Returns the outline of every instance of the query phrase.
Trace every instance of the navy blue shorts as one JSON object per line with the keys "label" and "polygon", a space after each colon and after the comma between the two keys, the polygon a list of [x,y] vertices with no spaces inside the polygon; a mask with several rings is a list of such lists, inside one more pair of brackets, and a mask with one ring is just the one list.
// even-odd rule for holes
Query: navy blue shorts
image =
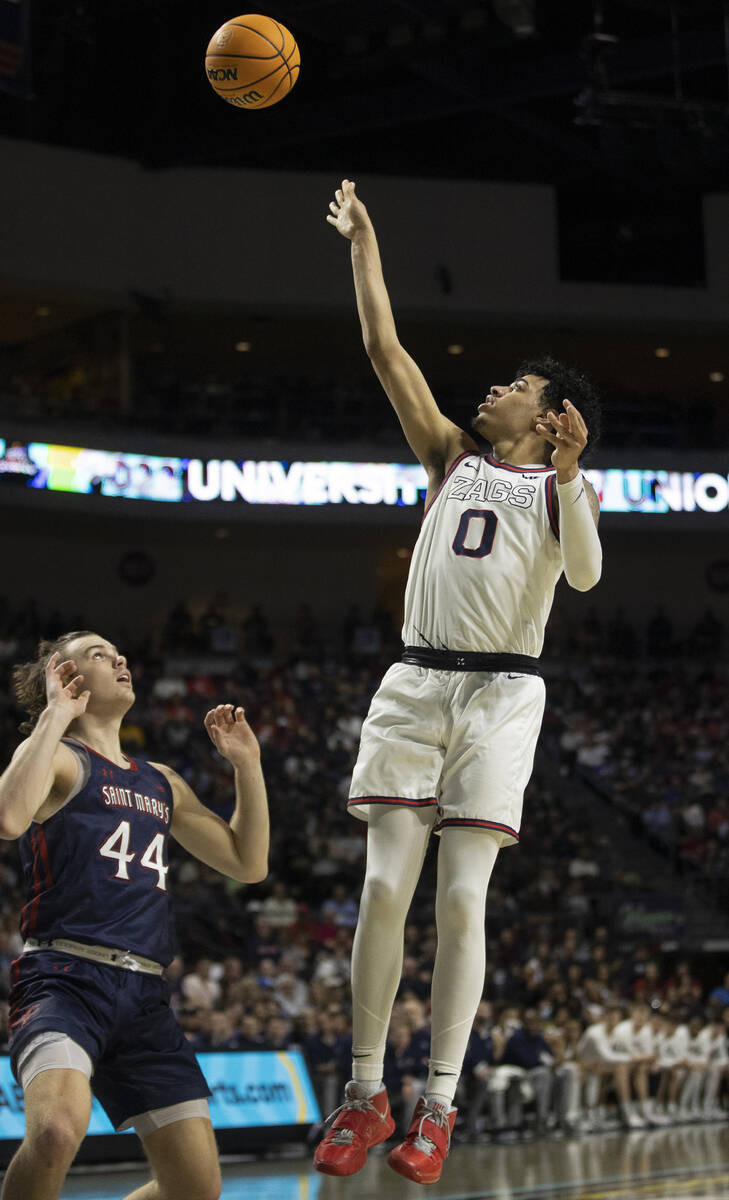
{"label": "navy blue shorts", "polygon": [[122,969],[51,950],[43,950],[22,955],[12,966],[9,1019],[11,1064],[17,1080],[17,1058],[30,1038],[48,1030],[65,1033],[86,1050],[94,1066],[91,1087],[115,1129],[132,1116],[178,1103],[211,1095],[194,1053],[169,1005],[169,985],[159,976]]}

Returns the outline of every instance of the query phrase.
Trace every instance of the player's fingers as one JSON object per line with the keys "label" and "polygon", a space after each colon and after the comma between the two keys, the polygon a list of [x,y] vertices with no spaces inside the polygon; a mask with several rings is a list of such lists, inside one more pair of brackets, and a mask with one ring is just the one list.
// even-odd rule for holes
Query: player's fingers
{"label": "player's fingers", "polygon": [[209,710],[205,716],[204,721],[204,725],[208,732],[211,732],[215,725],[215,714],[214,710]]}
{"label": "player's fingers", "polygon": [[336,218],[330,215],[326,215],[326,221],[336,227],[339,224]]}
{"label": "player's fingers", "polygon": [[335,197],[336,201],[339,205],[343,204],[344,200],[344,195],[342,189],[337,189],[335,193]]}
{"label": "player's fingers", "polygon": [[551,410],[547,414],[548,419],[556,430],[569,427],[569,419],[567,414],[559,414]]}
{"label": "player's fingers", "polygon": [[329,205],[329,209],[334,216],[338,215],[340,211],[339,205],[335,201],[331,201]]}
{"label": "player's fingers", "polygon": [[538,433],[554,446],[558,446],[559,442],[556,434],[543,425],[537,424],[536,429]]}
{"label": "player's fingers", "polygon": [[64,690],[68,691],[71,696],[75,696],[77,693],[81,683],[83,682],[83,675],[80,674],[75,676],[66,683]]}
{"label": "player's fingers", "polygon": [[581,432],[586,437],[588,432],[585,421],[577,409],[569,401],[565,401],[565,405],[570,419],[570,427]]}
{"label": "player's fingers", "polygon": [[56,666],[60,657],[59,652],[54,652],[47,661],[46,666],[46,671],[52,671]]}

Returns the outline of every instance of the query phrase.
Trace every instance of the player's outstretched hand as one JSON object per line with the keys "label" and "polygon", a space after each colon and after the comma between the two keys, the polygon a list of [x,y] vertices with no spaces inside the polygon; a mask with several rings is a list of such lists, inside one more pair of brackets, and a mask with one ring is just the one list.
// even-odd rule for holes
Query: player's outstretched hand
{"label": "player's outstretched hand", "polygon": [[245,710],[240,706],[236,708],[231,704],[222,704],[209,711],[203,721],[209,736],[219,753],[235,765],[260,758],[260,748],[257,740],[245,717]]}
{"label": "player's outstretched hand", "polygon": [[588,437],[588,431],[582,416],[574,405],[566,398],[563,403],[565,412],[559,414],[551,410],[537,420],[536,431],[555,447],[551,457],[552,465],[559,471],[573,471],[577,474],[579,457],[585,449]]}
{"label": "player's outstretched hand", "polygon": [[60,661],[61,655],[56,651],[48,660],[45,671],[45,679],[47,703],[49,708],[63,713],[69,723],[85,711],[91,694],[89,690],[82,690],[83,675],[77,674],[75,661],[71,660]]}
{"label": "player's outstretched hand", "polygon": [[345,179],[335,193],[335,199],[329,205],[331,215],[327,215],[326,220],[337,229],[339,233],[351,241],[358,231],[369,226],[370,222],[365,205],[359,199],[355,194],[355,182]]}

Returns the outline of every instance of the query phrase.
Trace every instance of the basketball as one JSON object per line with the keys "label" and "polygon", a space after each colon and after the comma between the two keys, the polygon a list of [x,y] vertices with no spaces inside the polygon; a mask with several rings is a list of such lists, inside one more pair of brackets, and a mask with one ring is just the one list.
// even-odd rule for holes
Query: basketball
{"label": "basketball", "polygon": [[221,26],[210,40],[206,52],[205,67],[208,80],[216,93],[230,104],[242,109],[261,109],[278,103],[293,87],[298,77],[300,64],[300,53],[294,37],[286,27],[270,17],[254,14],[249,14],[233,18]]}

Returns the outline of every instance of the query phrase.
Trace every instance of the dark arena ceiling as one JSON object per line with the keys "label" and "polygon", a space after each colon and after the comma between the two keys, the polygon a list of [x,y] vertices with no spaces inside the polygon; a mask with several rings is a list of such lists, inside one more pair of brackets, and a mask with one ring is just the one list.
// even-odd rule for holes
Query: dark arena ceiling
{"label": "dark arena ceiling", "polygon": [[292,94],[273,108],[252,113],[231,108],[212,93],[203,71],[204,50],[214,30],[246,8],[218,0],[32,0],[33,100],[0,95],[0,134],[125,156],[153,169],[191,164],[350,173],[362,172],[544,182],[611,195],[629,190],[649,205],[668,188],[680,193],[724,190],[729,184],[729,0],[456,0],[444,3],[428,0],[268,0],[260,7],[293,30],[302,51],[301,76]]}

